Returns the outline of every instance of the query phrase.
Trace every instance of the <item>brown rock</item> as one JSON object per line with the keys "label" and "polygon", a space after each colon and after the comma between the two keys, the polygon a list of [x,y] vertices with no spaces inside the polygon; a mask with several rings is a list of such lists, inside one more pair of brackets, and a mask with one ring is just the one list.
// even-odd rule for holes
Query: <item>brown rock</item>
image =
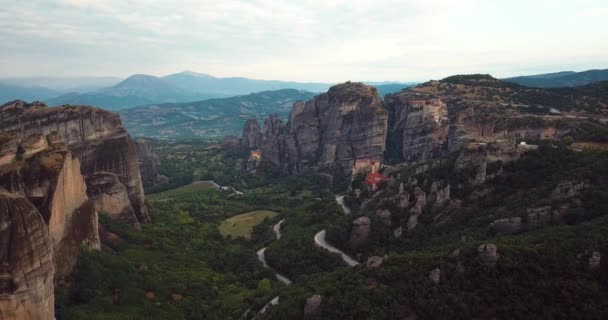
{"label": "brown rock", "polygon": [[139,162],[139,166],[141,175],[142,183],[145,186],[151,186],[156,185],[160,183],[162,179],[158,171],[158,159],[156,155],[153,151],[150,141],[143,139],[137,139],[135,143],[137,150],[137,157]]}
{"label": "brown rock", "polygon": [[483,264],[487,267],[494,268],[496,265],[497,261],[499,258],[499,256],[497,252],[497,247],[493,244],[485,244],[479,246],[477,252],[478,250],[478,256],[482,263]]}
{"label": "brown rock", "polygon": [[87,177],[87,184],[89,187],[87,192],[90,198],[94,203],[96,208],[100,213],[105,214],[128,225],[132,226],[136,229],[140,229],[141,227],[129,200],[127,189],[119,180],[118,175],[108,172],[97,172]]}
{"label": "brown rock", "polygon": [[304,308],[304,315],[306,316],[318,314],[320,310],[321,305],[322,301],[322,296],[317,294],[315,294],[307,299]]}
{"label": "brown rock", "polygon": [[8,320],[33,319],[54,320],[54,288],[53,284],[54,268],[52,258],[53,250],[47,227],[38,211],[26,198],[0,190],[0,318]]}
{"label": "brown rock", "polygon": [[22,101],[13,101],[0,107],[0,129],[16,135],[20,139],[25,139],[33,135],[47,135],[48,141],[53,140],[52,144],[63,143],[80,160],[82,175],[89,175],[99,171],[105,171],[115,173],[121,183],[125,186],[131,206],[140,223],[146,223],[150,221],[147,209],[144,203],[144,197],[136,146],[124,128],[118,114],[95,108],[80,106],[66,106],[50,108],[41,103],[35,103],[29,104]]}
{"label": "brown rock", "polygon": [[356,247],[364,243],[368,240],[371,229],[371,221],[368,217],[362,216],[353,221],[353,226],[351,232],[350,238],[350,242],[351,246]]}
{"label": "brown rock", "polygon": [[242,133],[242,145],[244,149],[249,150],[259,150],[262,146],[262,132],[258,122],[256,119],[248,119],[245,124]]}
{"label": "brown rock", "polygon": [[375,88],[359,83],[343,83],[330,88],[328,92],[320,95],[309,101],[294,103],[287,126],[283,126],[276,117],[271,117],[266,120],[264,134],[262,152],[263,159],[278,166],[285,172],[296,173],[308,168],[317,168],[332,173],[343,175],[350,175],[356,159],[363,159],[382,162],[387,130],[387,114],[383,107],[383,103]]}
{"label": "brown rock", "polygon": [[372,256],[368,258],[366,265],[370,268],[377,268],[381,266],[383,262],[383,258],[378,256]]}
{"label": "brown rock", "polygon": [[147,300],[152,301],[156,300],[156,297],[154,292],[150,291],[147,291],[145,295]]}
{"label": "brown rock", "polygon": [[389,226],[392,224],[391,215],[391,211],[387,209],[382,209],[384,210],[378,210],[376,213],[381,220],[383,224]]}
{"label": "brown rock", "polygon": [[597,270],[600,268],[601,264],[601,257],[600,252],[596,251],[594,251],[589,258],[588,265],[589,269],[593,271]]}

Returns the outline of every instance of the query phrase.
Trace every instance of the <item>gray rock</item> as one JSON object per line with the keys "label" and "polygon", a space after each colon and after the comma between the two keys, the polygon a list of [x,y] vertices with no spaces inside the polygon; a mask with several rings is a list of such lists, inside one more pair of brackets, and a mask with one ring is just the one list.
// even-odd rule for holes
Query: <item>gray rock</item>
{"label": "gray rock", "polygon": [[362,216],[353,221],[353,226],[351,232],[350,238],[350,242],[351,246],[356,247],[364,243],[368,240],[371,230],[371,221],[368,217]]}
{"label": "gray rock", "polygon": [[493,244],[484,244],[479,246],[477,251],[478,253],[478,257],[482,263],[483,264],[487,267],[492,268],[494,268],[499,258],[499,256],[497,252],[497,247]]}
{"label": "gray rock", "polygon": [[600,252],[596,251],[594,251],[589,258],[588,262],[588,266],[590,270],[594,271],[599,269],[601,265],[601,257]]}
{"label": "gray rock", "polygon": [[441,275],[441,271],[440,268],[432,269],[429,275],[429,278],[433,284],[437,285],[440,284]]}
{"label": "gray rock", "polygon": [[370,268],[377,268],[381,266],[383,262],[383,258],[378,256],[372,256],[368,258],[366,265]]}
{"label": "gray rock", "polygon": [[376,213],[381,220],[384,225],[390,226],[392,223],[390,210],[386,209],[382,210],[378,210]]}

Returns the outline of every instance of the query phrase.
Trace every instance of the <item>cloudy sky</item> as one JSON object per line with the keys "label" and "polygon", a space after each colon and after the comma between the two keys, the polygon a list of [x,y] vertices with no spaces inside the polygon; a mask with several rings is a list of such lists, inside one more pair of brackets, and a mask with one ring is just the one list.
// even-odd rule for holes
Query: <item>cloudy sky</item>
{"label": "cloudy sky", "polygon": [[439,78],[458,73],[490,73],[498,77],[565,70],[584,70],[594,68],[608,68],[608,1],[604,0],[341,0],[253,0],[249,1],[167,0],[46,0],[0,0],[0,76],[126,76],[136,73],[164,75],[185,70],[207,73],[217,76],[242,76],[264,79],[335,82],[348,80],[391,81],[419,81]]}

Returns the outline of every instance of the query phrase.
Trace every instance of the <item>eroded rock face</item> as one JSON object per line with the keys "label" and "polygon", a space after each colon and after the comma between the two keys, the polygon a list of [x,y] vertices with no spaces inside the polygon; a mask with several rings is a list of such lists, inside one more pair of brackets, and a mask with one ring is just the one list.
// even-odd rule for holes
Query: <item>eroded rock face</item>
{"label": "eroded rock face", "polygon": [[[355,160],[362,159],[381,162],[385,148],[388,116],[382,101],[375,88],[359,83],[343,83],[330,88],[328,92],[320,95],[309,101],[295,103],[287,125],[283,125],[277,117],[266,118],[262,144],[262,159],[280,167],[284,173],[296,173],[308,168],[312,168],[340,175],[350,175]],[[246,123],[243,139],[252,131]]]}
{"label": "eroded rock face", "polygon": [[48,226],[48,231],[51,245],[55,253],[60,255],[61,259],[55,259],[55,275],[57,279],[63,278],[69,274],[76,263],[82,245],[85,244],[94,249],[100,249],[99,238],[97,227],[98,213],[89,202],[86,192],[87,188],[81,172],[80,163],[68,150],[46,150],[37,153],[24,161],[0,167],[0,185],[12,192],[26,196],[29,201],[35,205]]}
{"label": "eroded rock face", "polygon": [[555,117],[551,118],[530,114],[522,114],[516,117],[504,114],[504,109],[513,108],[511,104],[529,105],[523,98],[527,94],[519,94],[533,89],[511,87],[495,79],[491,81],[477,81],[469,83],[456,83],[452,81],[431,81],[385,97],[386,106],[390,114],[388,155],[396,160],[418,162],[442,156],[450,152],[457,151],[471,143],[488,143],[503,139],[518,140],[532,140],[559,139],[575,127],[573,123],[577,120]]}
{"label": "eroded rock face", "polygon": [[594,251],[589,258],[588,262],[588,266],[590,270],[594,271],[599,269],[600,267],[601,261],[601,257],[600,252],[596,251]]}
{"label": "eroded rock face", "polygon": [[376,213],[381,220],[383,224],[389,226],[392,224],[391,211],[387,209],[382,209],[384,210],[378,210]]}
{"label": "eroded rock face", "polygon": [[136,215],[131,206],[126,187],[121,184],[117,175],[110,172],[97,172],[87,177],[88,193],[89,197],[94,203],[97,210],[101,213],[106,214],[113,218],[126,224],[133,226],[136,230],[141,228]]}
{"label": "eroded rock face", "polygon": [[356,247],[366,242],[369,237],[371,230],[371,221],[368,217],[362,216],[364,217],[360,217],[353,221],[353,226],[351,232],[350,238],[350,242],[351,246]]}
{"label": "eroded rock face", "polygon": [[497,262],[499,258],[496,245],[492,244],[485,244],[479,246],[477,252],[478,252],[478,256],[480,260],[486,267],[493,268],[495,267]]}
{"label": "eroded rock face", "polygon": [[158,158],[152,149],[150,141],[143,139],[139,139],[135,141],[137,152],[137,157],[139,161],[139,166],[142,180],[142,184],[146,186],[152,186],[159,183],[161,179],[158,170]]}
{"label": "eroded rock face", "polygon": [[322,301],[322,296],[317,294],[315,294],[307,299],[304,308],[304,314],[305,316],[314,315],[318,313],[320,309]]}
{"label": "eroded rock face", "polygon": [[243,147],[247,150],[257,150],[261,148],[262,144],[262,132],[258,122],[256,119],[248,119],[245,124],[242,133],[242,143]]}
{"label": "eroded rock face", "polygon": [[441,276],[441,272],[440,268],[436,268],[432,270],[431,270],[429,274],[429,278],[432,283],[436,285],[440,284]]}
{"label": "eroded rock face", "polygon": [[150,221],[147,209],[144,203],[144,197],[136,145],[124,128],[118,114],[95,108],[79,106],[66,106],[50,108],[41,103],[35,103],[29,104],[22,101],[13,101],[0,107],[0,130],[13,134],[21,141],[36,134],[46,136],[49,142],[54,145],[63,144],[80,160],[83,175],[89,175],[99,171],[112,172],[116,175],[127,190],[130,204],[140,223],[146,223]]}
{"label": "eroded rock face", "polygon": [[425,161],[441,155],[447,150],[447,146],[449,126],[448,111],[447,106],[442,100],[426,94],[411,94],[406,91],[392,95],[387,95],[386,100],[387,108],[391,114],[391,133],[397,136],[397,146],[402,157],[406,161]]}
{"label": "eroded rock face", "polygon": [[54,276],[53,255],[53,249],[46,225],[37,209],[26,198],[0,190],[0,318],[7,320],[35,319],[50,320],[54,319],[54,289],[53,280]]}
{"label": "eroded rock face", "polygon": [[378,256],[373,256],[369,257],[366,263],[367,267],[372,268],[376,268],[380,267],[383,263],[383,258]]}

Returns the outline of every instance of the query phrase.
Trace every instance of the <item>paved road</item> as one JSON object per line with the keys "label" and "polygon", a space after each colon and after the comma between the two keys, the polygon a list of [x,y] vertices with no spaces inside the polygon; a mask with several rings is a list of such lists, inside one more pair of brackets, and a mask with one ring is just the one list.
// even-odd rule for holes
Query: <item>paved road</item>
{"label": "paved road", "polygon": [[360,264],[342,251],[328,243],[325,239],[326,234],[326,230],[322,230],[315,234],[314,239],[316,245],[325,249],[333,253],[338,253],[346,264],[352,267],[353,266],[359,265]]}
{"label": "paved road", "polygon": [[341,206],[343,210],[346,215],[349,215],[351,212],[350,208],[347,207],[344,201],[344,195],[340,196],[336,196],[336,200],[340,206]]}
{"label": "paved road", "polygon": [[263,248],[257,251],[258,260],[263,264],[263,266],[273,271],[274,272],[277,279],[287,285],[291,284],[292,283],[289,279],[282,275],[278,273],[267,264],[265,257],[265,252],[267,248]]}
{"label": "paved road", "polygon": [[283,219],[278,222],[278,223],[273,226],[273,230],[274,230],[276,236],[276,240],[280,240],[281,236],[281,234],[280,229],[282,224],[284,223],[285,219]]}

